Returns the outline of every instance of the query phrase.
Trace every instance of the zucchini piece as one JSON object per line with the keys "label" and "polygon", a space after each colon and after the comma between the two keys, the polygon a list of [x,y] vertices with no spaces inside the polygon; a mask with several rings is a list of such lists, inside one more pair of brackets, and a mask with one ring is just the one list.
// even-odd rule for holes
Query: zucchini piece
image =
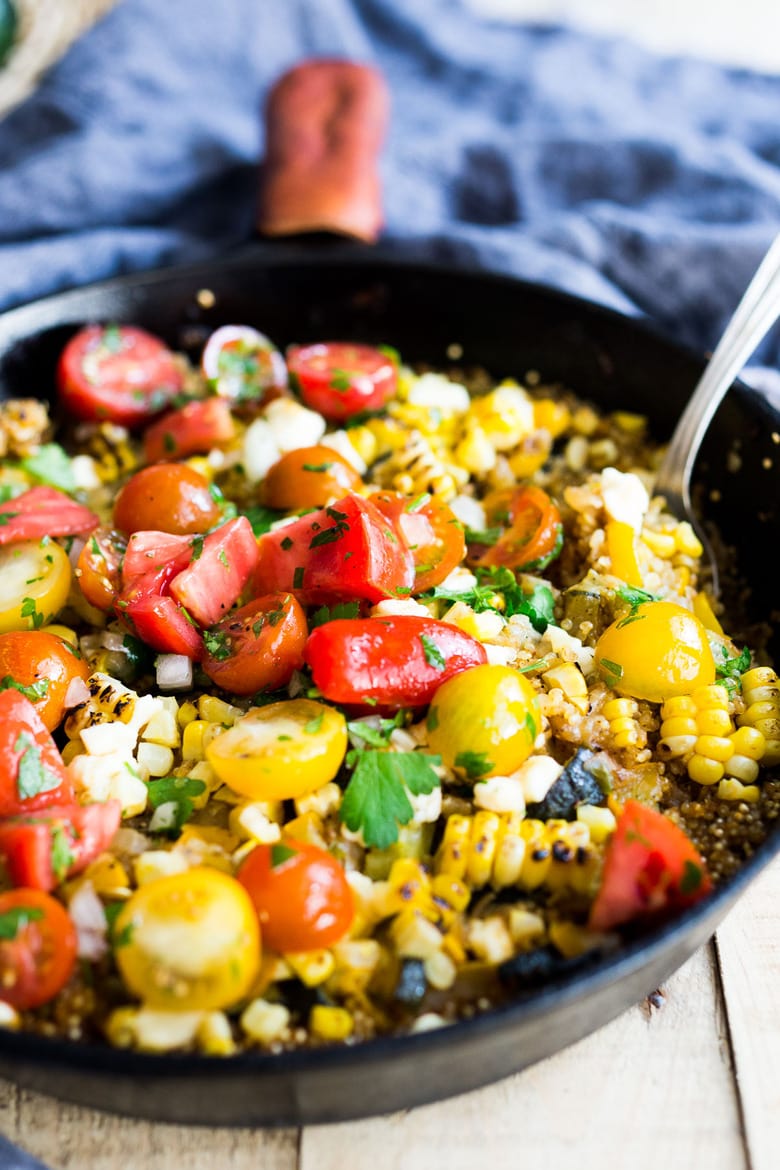
{"label": "zucchini piece", "polygon": [[561,819],[571,821],[576,819],[578,804],[601,804],[604,796],[611,789],[610,778],[602,757],[587,749],[581,747],[566,764],[562,773],[553,784],[542,801],[527,805],[527,816],[540,820]]}

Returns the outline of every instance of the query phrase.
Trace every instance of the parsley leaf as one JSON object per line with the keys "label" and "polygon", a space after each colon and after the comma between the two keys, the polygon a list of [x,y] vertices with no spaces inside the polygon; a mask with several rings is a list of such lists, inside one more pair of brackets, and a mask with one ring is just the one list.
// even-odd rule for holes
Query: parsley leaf
{"label": "parsley leaf", "polygon": [[62,447],[58,443],[52,442],[41,445],[37,451],[27,456],[20,461],[23,468],[36,480],[67,492],[74,492],[76,484],[72,469],[71,460]]}
{"label": "parsley leaf", "polygon": [[38,611],[36,605],[36,600],[32,597],[25,597],[22,602],[21,611],[21,616],[31,618],[33,629],[37,630],[42,626],[44,619],[44,614]]}
{"label": "parsley leaf", "polygon": [[67,874],[75,859],[64,828],[60,825],[55,825],[52,830],[51,851],[51,863],[53,872],[58,881],[63,879]]}
{"label": "parsley leaf", "polygon": [[47,694],[49,686],[49,680],[45,679],[32,683],[28,686],[15,681],[10,675],[6,675],[0,681],[0,690],[15,689],[32,702],[36,702],[45,697]]}
{"label": "parsley leaf", "polygon": [[211,657],[217,661],[223,661],[229,658],[232,653],[232,647],[230,639],[227,633],[223,631],[205,631],[203,635],[203,639],[206,650]]}
{"label": "parsley leaf", "polygon": [[297,851],[293,848],[283,843],[276,843],[271,846],[270,857],[271,868],[276,868],[284,864],[284,863],[297,855]]}
{"label": "parsley leaf", "polygon": [[443,671],[446,667],[446,660],[442,652],[430,636],[422,634],[420,639],[423,649],[425,660],[428,665],[439,671]]}
{"label": "parsley leaf", "polygon": [[21,753],[18,762],[17,789],[20,799],[24,799],[57,789],[62,784],[62,778],[46,766],[41,759],[41,751],[29,734],[21,731],[14,745],[14,750]]}
{"label": "parsley leaf", "polygon": [[327,622],[340,619],[351,619],[359,616],[360,608],[358,601],[338,603],[331,607],[323,605],[314,612],[309,621],[310,630]]}
{"label": "parsley leaf", "polygon": [[43,918],[43,912],[40,908],[32,907],[17,906],[11,908],[0,915],[0,940],[7,941],[13,941],[24,928],[31,922]]}
{"label": "parsley leaf", "polygon": [[716,661],[716,677],[727,689],[730,695],[741,690],[741,675],[750,668],[750,650],[746,647],[735,657],[730,657],[723,646],[719,647],[722,657],[721,662]]}
{"label": "parsley leaf", "polygon": [[207,789],[204,781],[187,777],[167,777],[150,781],[147,785],[150,806],[155,810],[170,805],[170,818],[164,818],[165,824],[158,827],[156,831],[171,833],[177,833],[189,818],[194,810],[193,799],[199,797]]}
{"label": "parsley leaf", "polygon": [[472,780],[478,780],[489,772],[495,766],[485,753],[477,753],[469,751],[457,753],[454,762],[455,767],[463,770],[468,778]]}
{"label": "parsley leaf", "polygon": [[352,832],[362,831],[365,844],[385,849],[397,840],[399,825],[407,824],[413,818],[413,809],[408,793],[416,795],[429,793],[439,786],[439,779],[433,767],[440,763],[440,757],[417,752],[396,752],[356,749],[348,755],[348,763],[355,763],[354,771],[345,792],[339,812],[340,818]]}
{"label": "parsley leaf", "polygon": [[535,582],[528,591],[520,584],[512,571],[505,566],[478,566],[475,571],[477,585],[470,589],[458,591],[437,586],[420,600],[440,598],[454,602],[460,601],[470,606],[477,613],[489,610],[503,613],[507,618],[519,614],[527,616],[536,631],[543,634],[548,625],[554,624],[554,597],[551,589],[545,583]]}

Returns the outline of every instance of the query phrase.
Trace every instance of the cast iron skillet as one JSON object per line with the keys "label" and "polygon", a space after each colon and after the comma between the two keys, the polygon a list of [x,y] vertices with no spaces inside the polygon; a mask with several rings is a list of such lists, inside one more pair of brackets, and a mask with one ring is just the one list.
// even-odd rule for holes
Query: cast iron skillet
{"label": "cast iron skillet", "polygon": [[[300,242],[256,245],[238,256],[218,262],[125,277],[62,294],[13,310],[0,319],[0,391],[7,396],[50,394],[57,357],[69,336],[86,321],[119,321],[142,325],[197,358],[204,337],[219,324],[242,323],[257,326],[280,345],[339,337],[397,346],[405,361],[447,365],[449,346],[460,345],[465,363],[483,366],[498,377],[538,370],[545,379],[563,381],[603,409],[626,408],[648,414],[655,437],[666,439],[705,362],[645,325],[579,299],[510,277],[398,259],[387,245],[373,250],[350,242]],[[737,898],[780,850],[780,826],[731,881],[670,923],[652,926],[611,954],[594,957],[489,1012],[437,1031],[279,1055],[251,1051],[229,1058],[142,1054],[0,1030],[0,1075],[54,1097],[111,1112],[158,1121],[215,1125],[294,1125],[349,1120],[430,1102],[490,1083],[546,1057],[605,1024],[652,991],[708,940]],[[780,486],[777,451],[780,416],[760,394],[736,383],[710,428],[694,474],[703,513],[733,549],[729,564],[751,585],[746,607],[756,622],[774,621],[774,585],[765,554],[777,539]],[[769,650],[780,661],[777,635]]]}

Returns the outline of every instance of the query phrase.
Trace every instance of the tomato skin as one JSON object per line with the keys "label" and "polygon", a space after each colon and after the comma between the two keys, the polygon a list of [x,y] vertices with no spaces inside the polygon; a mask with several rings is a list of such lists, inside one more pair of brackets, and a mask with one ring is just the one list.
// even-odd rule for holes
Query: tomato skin
{"label": "tomato skin", "polygon": [[316,445],[287,452],[268,471],[262,485],[261,492],[262,500],[268,507],[289,512],[305,509],[323,507],[331,501],[342,497],[348,492],[359,492],[363,485],[360,475],[349,461],[328,446]]}
{"label": "tomato skin", "polygon": [[96,527],[99,519],[95,513],[74,501],[63,492],[51,487],[37,486],[0,505],[0,545],[17,541],[36,541],[45,538],[86,534]]}
{"label": "tomato skin", "polygon": [[72,568],[67,554],[56,541],[20,541],[13,544],[0,545],[0,632],[34,630],[51,622],[66,605],[72,584]]}
{"label": "tomato skin", "polygon": [[[514,492],[501,509],[493,509],[509,520],[509,527],[494,545],[486,550],[477,560],[478,565],[508,567],[514,571],[542,569],[553,559],[560,542],[562,527],[560,511],[545,491],[534,485],[526,485]],[[488,520],[495,517],[488,509]]]}
{"label": "tomato skin", "polygon": [[146,428],[143,439],[145,461],[150,464],[179,460],[193,454],[207,453],[214,447],[230,442],[235,435],[236,430],[229,404],[221,398],[210,398],[191,402],[165,415]]}
{"label": "tomato skin", "polygon": [[203,533],[214,526],[220,518],[220,510],[209,489],[208,480],[193,468],[185,464],[163,463],[144,468],[132,476],[120,491],[115,502],[113,516],[115,526],[127,535],[138,531],[155,529],[182,535]]}
{"label": "tomato skin", "polygon": [[14,938],[0,940],[0,998],[19,1011],[25,1011],[41,1006],[55,997],[69,980],[75,966],[77,951],[77,933],[71,918],[60,902],[46,893],[34,888],[20,888],[0,894],[0,917],[13,912],[30,911],[30,916],[26,924],[20,925]]}
{"label": "tomato skin", "polygon": [[214,393],[238,404],[249,403],[259,406],[285,393],[287,389],[287,372],[284,358],[268,337],[251,327],[239,325],[225,325],[215,330],[208,339],[202,353],[201,368]]}
{"label": "tomato skin", "polygon": [[693,904],[710,892],[712,884],[703,860],[684,831],[663,814],[634,800],[625,803],[607,848],[600,889],[591,907],[588,926],[593,930],[606,931],[639,917],[682,909]]}
{"label": "tomato skin", "polygon": [[183,376],[172,353],[162,340],[140,328],[124,325],[112,326],[90,325],[76,333],[62,350],[56,374],[59,401],[64,412],[82,420],[109,421],[129,427],[137,426],[161,411],[182,388]]}
{"label": "tomato skin", "polygon": [[53,731],[62,721],[65,709],[64,700],[73,678],[80,678],[86,683],[90,672],[85,660],[61,638],[44,630],[25,632],[11,632],[0,634],[0,682],[8,677],[26,687],[46,683],[45,694],[39,699],[32,700],[34,707],[48,731]]}
{"label": "tomato skin", "polygon": [[193,555],[193,540],[187,537],[155,530],[147,530],[133,533],[128,540],[121,568],[121,580],[124,587],[147,573],[165,571],[166,575],[165,579],[169,581],[189,564]]}
{"label": "tomato skin", "polygon": [[659,703],[675,696],[691,694],[697,687],[709,685],[715,681],[716,669],[706,630],[693,612],[672,602],[664,601],[650,601],[635,607],[628,616],[614,622],[601,633],[595,648],[595,669],[608,686],[620,694]]}
{"label": "tomato skin", "polygon": [[170,586],[171,595],[201,626],[210,627],[222,618],[239,597],[254,571],[258,558],[257,541],[247,516],[240,516],[230,520],[205,537],[201,548],[194,553],[189,565],[172,579]]}
{"label": "tomato skin", "polygon": [[261,536],[258,541],[259,558],[253,581],[254,592],[259,595],[279,590],[295,593],[304,604],[319,604],[342,600],[365,600],[373,603],[388,598],[408,597],[413,585],[414,571],[411,554],[378,508],[371,501],[358,496],[348,496],[323,509],[309,514],[290,524]]}
{"label": "tomato skin", "polygon": [[[16,886],[25,886],[48,891],[55,889],[62,881],[80,872],[99,854],[108,848],[121,820],[121,806],[118,800],[85,805],[67,804],[52,806],[35,813],[7,817],[0,821],[0,854],[11,882]],[[59,840],[65,855],[62,868],[57,870],[53,861],[53,849]]]}
{"label": "tomato skin", "polygon": [[206,652],[201,663],[204,672],[216,685],[233,694],[250,695],[263,691],[269,692],[286,685],[295,670],[303,666],[303,649],[309,632],[305,614],[296,597],[287,593],[275,593],[254,600],[234,611],[211,628],[205,645],[215,647],[216,653]]}
{"label": "tomato skin", "polygon": [[[312,631],[306,644],[304,659],[311,669],[313,682],[327,700],[354,706],[379,706],[383,708],[418,707],[428,705],[441,684],[459,672],[487,662],[487,654],[481,642],[454,626],[434,619],[409,615],[360,619],[338,619],[326,623]],[[443,663],[430,660],[443,658]]]}
{"label": "tomato skin", "polygon": [[79,555],[74,575],[85,598],[89,603],[104,612],[108,612],[111,608],[115,597],[121,587],[121,567],[126,548],[126,540],[122,534],[106,526],[99,526],[90,533]]}
{"label": "tomato skin", "polygon": [[201,658],[204,650],[201,633],[186,616],[182,609],[167,591],[172,576],[176,569],[174,562],[135,578],[125,587],[115,601],[114,610],[121,624],[131,633],[160,653],[182,654],[197,661]]}
{"label": "tomato skin", "polygon": [[257,911],[265,944],[278,953],[301,952],[331,946],[345,936],[354,918],[354,898],[343,868],[330,854],[314,845],[295,840],[284,839],[276,846],[259,845],[248,854],[238,872],[238,879],[247,890]]}
{"label": "tomato skin", "polygon": [[[59,751],[35,706],[16,689],[0,690],[0,818],[37,811],[73,800],[73,789]],[[48,789],[26,797],[21,797],[18,790],[20,760],[30,750],[46,771],[46,783],[52,785]]]}
{"label": "tomato skin", "polygon": [[400,493],[384,491],[372,494],[370,499],[384,513],[404,539],[412,554],[415,567],[415,578],[412,594],[420,594],[443,582],[452,570],[460,564],[467,552],[463,526],[447,505],[430,497],[420,501]]}
{"label": "tomato skin", "polygon": [[341,421],[363,411],[379,410],[395,395],[397,387],[397,368],[393,359],[375,347],[349,342],[321,342],[303,346],[290,346],[287,351],[287,365],[291,379],[305,405],[321,414],[330,421]]}

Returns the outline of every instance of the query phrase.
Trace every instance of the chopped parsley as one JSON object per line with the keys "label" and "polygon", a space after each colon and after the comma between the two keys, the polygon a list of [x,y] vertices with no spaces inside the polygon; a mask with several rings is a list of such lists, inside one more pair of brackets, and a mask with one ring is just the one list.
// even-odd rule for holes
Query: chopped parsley
{"label": "chopped parsley", "polygon": [[270,855],[270,860],[271,868],[277,868],[292,858],[298,855],[296,850],[283,843],[277,843],[271,846]]}
{"label": "chopped parsley", "polygon": [[326,462],[319,464],[307,464],[305,463],[300,466],[303,471],[314,473],[325,473],[333,466],[333,462]]}
{"label": "chopped parsley", "polygon": [[543,634],[548,625],[554,624],[554,596],[549,586],[540,582],[534,582],[528,591],[520,584],[512,571],[504,566],[478,566],[475,571],[477,583],[472,589],[454,590],[439,586],[434,587],[429,593],[422,596],[421,600],[440,598],[454,603],[459,601],[470,606],[477,613],[489,610],[503,613],[507,618],[519,614],[527,616],[536,631]]}
{"label": "chopped parsley", "polygon": [[206,650],[211,657],[217,661],[223,661],[229,658],[232,653],[232,647],[230,639],[227,633],[223,631],[205,631],[203,637],[204,643]]}
{"label": "chopped parsley", "polygon": [[36,601],[33,597],[25,597],[22,602],[21,611],[22,618],[31,618],[33,629],[38,630],[43,624],[45,615],[37,610]]}
{"label": "chopped parsley", "polygon": [[340,540],[349,530],[349,525],[346,513],[340,511],[333,507],[327,507],[324,512],[334,523],[331,527],[325,528],[317,532],[310,541],[309,548],[313,549]]}
{"label": "chopped parsley", "polygon": [[383,849],[398,841],[399,825],[407,825],[415,814],[408,793],[415,795],[428,794],[436,789],[441,781],[433,768],[441,762],[441,757],[415,752],[398,752],[368,749],[355,749],[348,754],[347,764],[355,768],[345,791],[339,812],[340,818],[353,832],[361,831],[366,845]]}
{"label": "chopped parsley", "polygon": [[20,931],[24,930],[30,922],[43,919],[43,910],[37,907],[15,906],[0,914],[0,941],[12,941],[16,939]]}
{"label": "chopped parsley", "polygon": [[205,781],[186,777],[168,777],[149,781],[147,785],[150,805],[155,811],[163,806],[171,806],[171,815],[164,827],[159,827],[158,831],[177,833],[189,818],[194,810],[193,800],[207,791]]}
{"label": "chopped parsley", "polygon": [[75,859],[64,828],[60,825],[55,825],[52,830],[51,851],[50,855],[52,868],[55,878],[60,882],[67,874]]}
{"label": "chopped parsley", "polygon": [[29,685],[24,685],[14,680],[11,675],[6,675],[0,681],[0,690],[13,689],[17,690],[25,697],[34,703],[46,697],[49,687],[49,680],[44,679],[35,682]]}
{"label": "chopped parsley", "polygon": [[619,664],[603,658],[599,660],[598,672],[608,687],[614,688],[623,676],[623,667]]}
{"label": "chopped parsley", "polygon": [[22,468],[35,480],[67,492],[74,492],[76,485],[70,458],[58,443],[50,442],[42,445],[33,453],[20,460]]}
{"label": "chopped parsley", "polygon": [[440,649],[436,644],[431,637],[421,633],[420,639],[423,649],[425,660],[428,665],[439,671],[443,671],[446,667],[446,660]]}
{"label": "chopped parsley", "polygon": [[309,630],[333,620],[358,618],[360,610],[358,601],[349,602],[339,603],[331,607],[324,605],[318,608],[312,615],[309,621]]}
{"label": "chopped parsley", "polygon": [[293,589],[300,589],[303,587],[304,571],[304,566],[299,566],[295,568],[293,576]]}
{"label": "chopped parsley", "polygon": [[720,651],[721,661],[718,662],[716,652],[716,679],[726,688],[730,695],[737,693],[741,690],[741,675],[750,668],[750,650],[746,647],[736,656],[729,656],[725,647],[719,646],[715,649]]}
{"label": "chopped parsley", "polygon": [[261,505],[256,505],[248,508],[242,512],[249,521],[255,536],[260,536],[270,531],[274,523],[283,518],[284,513]]}
{"label": "chopped parsley", "polygon": [[463,771],[470,780],[478,780],[491,771],[494,765],[486,753],[479,753],[468,751],[457,753],[454,762],[454,766]]}
{"label": "chopped parsley", "polygon": [[62,783],[62,778],[43,763],[41,750],[35,743],[30,735],[21,731],[14,745],[14,750],[21,753],[18,760],[17,791],[20,799],[27,799],[59,788]]}

